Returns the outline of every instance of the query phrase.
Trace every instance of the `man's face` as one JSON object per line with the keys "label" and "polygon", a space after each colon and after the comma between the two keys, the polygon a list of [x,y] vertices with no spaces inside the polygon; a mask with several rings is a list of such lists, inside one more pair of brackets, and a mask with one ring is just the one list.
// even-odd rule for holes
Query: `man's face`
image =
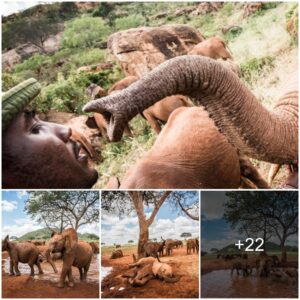
{"label": "man's face", "polygon": [[96,181],[98,177],[96,170],[88,166],[88,159],[86,155],[79,154],[80,149],[80,145],[71,140],[71,129],[65,126],[42,121],[32,112],[21,112],[15,119],[3,135],[2,149],[3,149],[2,165],[3,185],[4,188],[90,188]]}

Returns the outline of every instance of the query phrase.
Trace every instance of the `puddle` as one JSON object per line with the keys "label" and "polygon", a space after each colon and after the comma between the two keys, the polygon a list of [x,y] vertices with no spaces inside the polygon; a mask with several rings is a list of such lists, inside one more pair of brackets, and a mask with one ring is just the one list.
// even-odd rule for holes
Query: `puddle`
{"label": "puddle", "polygon": [[296,284],[286,284],[272,281],[270,278],[261,278],[256,276],[256,271],[251,275],[247,277],[237,276],[235,272],[233,276],[231,276],[231,270],[217,270],[201,276],[201,297],[210,298],[281,298],[298,298],[298,289]]}
{"label": "puddle", "polygon": [[102,265],[101,270],[101,274],[100,272],[101,278],[101,283],[103,279],[111,272],[113,268],[111,267],[103,267]]}
{"label": "puddle", "polygon": [[[37,266],[34,266],[35,274],[34,279],[41,280],[48,280],[54,282],[58,282],[62,266],[62,260],[58,260],[54,262],[56,266],[59,273],[54,273],[53,269],[49,263],[43,262],[41,265],[44,274],[38,274],[38,270]],[[87,282],[90,283],[98,284],[99,280],[99,255],[93,255],[92,261],[87,275]],[[28,264],[19,263],[19,269],[21,274],[30,274],[30,268]],[[10,258],[7,258],[1,261],[5,272],[9,274],[9,267],[10,263],[9,262]],[[72,272],[75,282],[80,282],[80,277],[78,268],[73,267]]]}

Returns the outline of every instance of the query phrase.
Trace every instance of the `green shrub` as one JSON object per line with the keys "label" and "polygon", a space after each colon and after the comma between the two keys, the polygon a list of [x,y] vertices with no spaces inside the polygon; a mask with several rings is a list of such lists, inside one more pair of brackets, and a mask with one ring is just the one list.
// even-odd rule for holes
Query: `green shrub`
{"label": "green shrub", "polygon": [[91,17],[83,17],[81,18],[77,18],[71,21],[66,22],[65,29],[63,35],[62,42],[62,46],[66,48],[78,48],[93,47],[97,42],[105,40],[105,39],[110,32],[110,28],[105,24],[104,20],[98,17],[95,18]]}
{"label": "green shrub", "polygon": [[122,30],[131,29],[129,28],[134,28],[146,25],[146,18],[143,16],[139,14],[135,14],[137,15],[131,15],[126,17],[115,19],[115,28],[117,31]]}
{"label": "green shrub", "polygon": [[258,74],[267,66],[273,68],[274,66],[274,57],[267,56],[265,57],[259,58],[255,58],[251,59],[244,63],[240,65],[242,77],[248,82],[250,83],[252,80],[253,76],[257,75]]}
{"label": "green shrub", "polygon": [[41,72],[41,68],[50,62],[50,61],[49,57],[45,55],[35,54],[33,56],[21,63],[16,65],[14,69],[14,71],[18,73],[24,71],[29,70],[33,71],[37,73],[37,75]]}
{"label": "green shrub", "polygon": [[15,75],[8,73],[4,72],[3,74],[2,72],[2,91],[5,92],[7,91],[18,84],[23,80],[19,78]]}

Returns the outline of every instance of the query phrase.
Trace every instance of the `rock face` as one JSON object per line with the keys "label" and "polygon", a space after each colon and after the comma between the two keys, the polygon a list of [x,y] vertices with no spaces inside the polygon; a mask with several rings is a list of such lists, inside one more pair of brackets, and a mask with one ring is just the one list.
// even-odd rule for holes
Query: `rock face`
{"label": "rock face", "polygon": [[108,38],[108,48],[119,62],[122,69],[126,76],[130,75],[139,77],[148,72],[158,65],[167,60],[180,55],[184,55],[194,47],[195,45],[204,40],[203,36],[195,29],[187,25],[166,25],[159,27],[141,27],[115,33]]}
{"label": "rock face", "polygon": [[2,54],[2,70],[5,71],[11,71],[14,65],[21,62],[21,56],[17,53],[15,49],[12,49],[7,52]]}

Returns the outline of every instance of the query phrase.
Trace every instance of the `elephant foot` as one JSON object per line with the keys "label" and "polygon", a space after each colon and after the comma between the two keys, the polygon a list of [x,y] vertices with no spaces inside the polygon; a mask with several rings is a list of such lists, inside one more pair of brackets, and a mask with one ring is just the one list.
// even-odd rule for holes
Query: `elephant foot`
{"label": "elephant foot", "polygon": [[64,283],[59,282],[56,286],[56,287],[60,288],[64,288]]}
{"label": "elephant foot", "polygon": [[34,273],[30,273],[30,276],[34,276],[35,274]]}
{"label": "elephant foot", "polygon": [[39,274],[44,274],[44,272],[43,271],[39,271]]}
{"label": "elephant foot", "polygon": [[19,271],[17,274],[16,272],[16,276],[20,276],[21,275]]}
{"label": "elephant foot", "polygon": [[15,274],[14,273],[10,273],[9,276],[14,276]]}
{"label": "elephant foot", "polygon": [[68,285],[70,287],[74,287],[74,282],[69,282]]}

